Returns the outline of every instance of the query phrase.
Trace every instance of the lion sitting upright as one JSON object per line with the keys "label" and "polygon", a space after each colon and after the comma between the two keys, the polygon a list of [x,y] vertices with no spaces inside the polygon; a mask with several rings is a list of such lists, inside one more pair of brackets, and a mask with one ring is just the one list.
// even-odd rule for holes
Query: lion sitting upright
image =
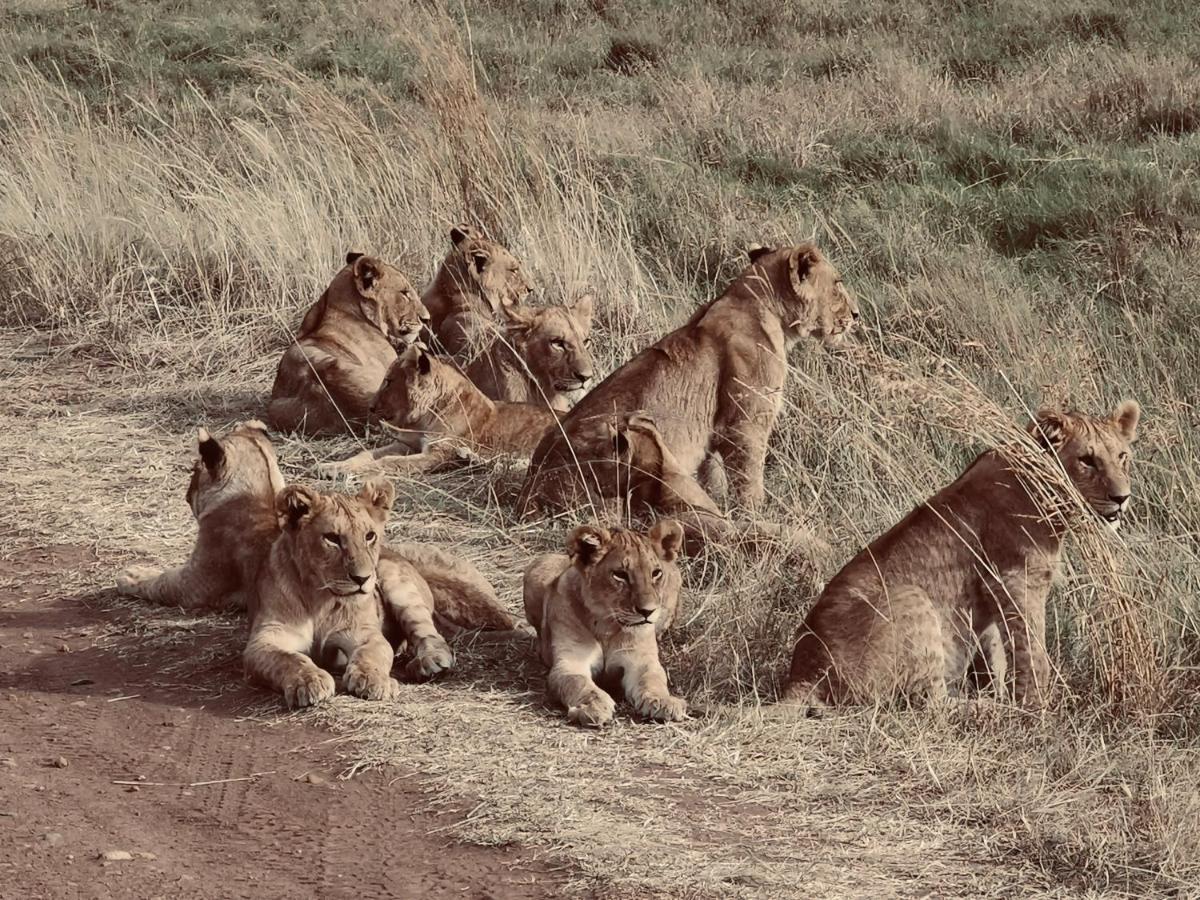
{"label": "lion sitting upright", "polygon": [[[865,548],[834,577],[806,617],[795,647],[783,701],[813,710],[828,705],[863,703],[898,695],[939,700],[963,682],[969,667],[979,655],[1001,657],[990,665],[994,675],[1010,670],[1016,701],[1026,705],[1042,705],[1050,686],[1050,666],[1045,644],[1046,600],[1059,563],[1071,505],[1053,475],[1062,470],[1094,515],[1115,529],[1128,505],[1131,493],[1130,463],[1140,412],[1137,402],[1126,400],[1108,417],[1042,410],[1028,429],[1053,460],[1015,446],[981,454],[962,475]],[[994,653],[998,642],[1005,653]]]}
{"label": "lion sitting upright", "polygon": [[544,404],[495,402],[487,397],[452,364],[430,355],[421,345],[413,345],[397,357],[371,405],[371,416],[385,424],[397,439],[384,447],[363,451],[343,461],[322,465],[322,471],[332,474],[341,473],[387,472],[395,474],[431,471],[459,458],[459,454],[492,456],[506,453],[528,457],[544,432],[558,422],[555,413]]}
{"label": "lion sitting upright", "polygon": [[[711,454],[722,455],[736,502],[752,512],[764,495],[763,472],[767,443],[783,401],[788,349],[805,336],[835,344],[849,331],[860,313],[835,269],[812,243],[795,247],[752,252],[750,265],[720,297],[698,310],[688,322],[634,357],[592,390],[561,420],[560,427],[546,433],[534,454],[518,505],[521,511],[562,512],[563,480],[576,480],[578,492],[596,505],[619,490],[615,483],[590,477],[593,462],[601,466],[612,453],[612,445],[594,438],[598,420],[642,410],[655,423],[663,447],[671,454],[681,479],[693,479]],[[709,511],[717,508],[698,483],[675,493],[697,498],[691,502]],[[678,508],[658,508],[660,514],[679,515]]]}
{"label": "lion sitting upright", "polygon": [[682,528],[673,520],[661,520],[646,534],[622,528],[606,529],[592,525],[576,527],[567,544],[569,555],[549,554],[536,559],[524,573],[524,604],[528,621],[537,629],[542,660],[549,668],[548,687],[553,697],[566,708],[570,723],[601,727],[613,719],[615,701],[598,683],[619,685],[636,711],[647,718],[663,721],[678,721],[686,716],[686,700],[670,695],[666,673],[658,658],[657,635],[668,630],[678,614],[681,577],[676,561],[683,539]]}
{"label": "lion sitting upright", "polygon": [[501,245],[484,237],[470,225],[458,225],[450,230],[451,250],[420,299],[432,317],[431,331],[445,352],[461,358],[472,358],[489,343],[502,308],[519,305],[532,289],[520,260]]}
{"label": "lion sitting upright", "polygon": [[357,253],[348,253],[345,266],[305,316],[296,337],[279,362],[267,415],[272,426],[282,431],[300,431],[312,435],[343,433],[364,423],[370,401],[399,350],[416,341],[430,317],[407,278],[397,268],[377,258]]}

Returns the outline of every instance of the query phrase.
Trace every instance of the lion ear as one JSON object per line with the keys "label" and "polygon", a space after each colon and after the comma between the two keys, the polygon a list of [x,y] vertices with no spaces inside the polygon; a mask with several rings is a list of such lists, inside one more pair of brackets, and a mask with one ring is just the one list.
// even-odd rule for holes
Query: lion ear
{"label": "lion ear", "polygon": [[451,227],[449,234],[451,242],[456,247],[465,241],[478,236],[472,225],[461,223]]}
{"label": "lion ear", "polygon": [[476,248],[470,254],[472,270],[475,275],[481,275],[490,264],[491,260],[491,253],[482,248]]}
{"label": "lion ear", "polygon": [[758,261],[758,259],[774,251],[774,247],[763,245],[752,245],[747,250],[747,254],[751,263]]}
{"label": "lion ear", "polygon": [[576,565],[585,568],[593,564],[601,557],[611,538],[610,532],[600,527],[593,525],[584,525],[578,527],[572,532],[567,541],[567,551]]}
{"label": "lion ear", "polygon": [[219,441],[211,436],[207,429],[200,427],[197,432],[198,451],[203,462],[210,474],[215,475],[220,471],[225,459],[225,452]]}
{"label": "lion ear", "polygon": [[804,295],[803,285],[819,258],[815,247],[805,244],[794,248],[789,255],[789,274],[792,287],[798,298]]}
{"label": "lion ear", "polygon": [[1137,441],[1137,429],[1141,413],[1140,406],[1136,400],[1126,399],[1120,403],[1113,413],[1112,418],[1119,428],[1123,436],[1131,443]]}
{"label": "lion ear", "polygon": [[376,283],[381,279],[381,268],[378,260],[364,255],[358,254],[351,265],[356,289],[362,296],[374,296]]}
{"label": "lion ear", "polygon": [[345,261],[345,265],[353,265],[358,259],[362,258],[365,254],[355,251],[351,251],[346,254]]}
{"label": "lion ear", "polygon": [[512,330],[519,330],[531,328],[536,321],[537,313],[535,309],[508,303],[500,303],[500,310],[506,321],[507,327]]}
{"label": "lion ear", "polygon": [[615,454],[618,459],[623,459],[627,457],[630,451],[630,445],[624,429],[617,427],[611,423],[608,423],[607,428],[612,447]]}
{"label": "lion ear", "polygon": [[594,313],[595,299],[593,295],[589,293],[578,298],[571,306],[570,310],[575,318],[582,323],[585,323],[590,328]]}
{"label": "lion ear", "polygon": [[664,519],[658,521],[651,529],[648,536],[658,556],[666,562],[674,562],[678,556],[683,546],[684,534],[681,524],[673,519]]}
{"label": "lion ear", "polygon": [[280,527],[290,529],[294,529],[313,515],[320,500],[320,495],[311,489],[301,485],[289,485],[281,490],[276,496],[275,508]]}
{"label": "lion ear", "polygon": [[385,478],[374,478],[365,482],[358,496],[359,500],[366,505],[374,518],[380,522],[385,522],[395,500],[395,488],[391,482]]}
{"label": "lion ear", "polygon": [[1028,432],[1046,449],[1057,451],[1066,443],[1071,431],[1069,419],[1066,415],[1058,411],[1050,409],[1040,409],[1028,427]]}

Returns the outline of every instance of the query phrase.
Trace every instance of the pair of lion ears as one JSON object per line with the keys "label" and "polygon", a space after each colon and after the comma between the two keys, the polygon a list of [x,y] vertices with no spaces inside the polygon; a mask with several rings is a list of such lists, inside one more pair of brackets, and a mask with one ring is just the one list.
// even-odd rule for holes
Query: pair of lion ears
{"label": "pair of lion ears", "polygon": [[[308,519],[319,510],[324,498],[320,492],[303,485],[288,485],[276,495],[275,510],[281,527],[293,529]],[[375,518],[381,521],[385,519],[395,500],[395,488],[386,478],[374,478],[365,482],[357,497],[368,509]]]}
{"label": "pair of lion ears", "polygon": [[[1070,414],[1050,409],[1043,409],[1038,411],[1028,430],[1046,446],[1056,450],[1062,447],[1074,431],[1074,419]],[[1141,414],[1140,404],[1132,399],[1126,399],[1119,404],[1110,415],[1109,420],[1129,443],[1137,441],[1137,430]]]}
{"label": "pair of lion ears", "polygon": [[[583,525],[576,528],[568,538],[567,549],[575,564],[584,567],[592,565],[603,557],[612,540],[611,532],[597,525]],[[683,546],[684,534],[681,524],[673,519],[662,519],[655,524],[646,535],[658,557],[667,562],[675,562]]]}
{"label": "pair of lion ears", "polygon": [[[217,475],[224,464],[226,455],[224,448],[219,439],[213,437],[206,428],[200,427],[197,431],[197,439],[198,451],[202,461],[212,475]],[[269,431],[267,427],[262,421],[255,419],[241,421],[234,429],[256,429],[269,438]]]}
{"label": "pair of lion ears", "polygon": [[[790,255],[790,267],[798,270],[802,277],[807,271],[818,260],[818,253],[816,247],[811,244],[801,244],[793,249]],[[754,263],[763,257],[780,249],[774,246],[756,245],[750,247],[747,251],[750,262]]]}

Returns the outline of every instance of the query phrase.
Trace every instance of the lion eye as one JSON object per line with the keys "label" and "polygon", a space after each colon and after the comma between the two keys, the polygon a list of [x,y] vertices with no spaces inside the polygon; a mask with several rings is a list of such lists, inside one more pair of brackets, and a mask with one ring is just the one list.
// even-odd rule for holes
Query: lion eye
{"label": "lion eye", "polygon": [[1080,462],[1085,466],[1092,469],[1097,468],[1097,461],[1095,455],[1090,453],[1080,457]]}
{"label": "lion eye", "polygon": [[584,339],[583,343],[585,347],[590,347],[592,342],[590,337]]}
{"label": "lion eye", "polygon": [[332,546],[336,547],[340,547],[341,543],[340,535],[331,532],[323,534],[323,540]]}
{"label": "lion eye", "polygon": [[663,576],[663,570],[660,568],[655,568],[652,573],[652,577],[653,581],[657,582],[661,580]]}
{"label": "lion eye", "polygon": [[629,583],[629,578],[628,573],[624,570],[614,570],[612,573],[612,577],[617,581],[623,583]]}
{"label": "lion eye", "polygon": [[567,350],[567,346],[566,342],[560,339],[556,339],[551,342],[553,347],[558,350],[564,352]]}
{"label": "lion eye", "polygon": [[367,532],[365,536],[366,542],[369,544],[374,543],[377,537],[376,532],[372,530]]}

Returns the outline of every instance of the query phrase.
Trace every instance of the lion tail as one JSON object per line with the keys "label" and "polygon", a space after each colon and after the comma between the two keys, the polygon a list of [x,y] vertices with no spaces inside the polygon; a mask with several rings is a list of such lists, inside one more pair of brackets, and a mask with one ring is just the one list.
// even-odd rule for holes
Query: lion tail
{"label": "lion tail", "polygon": [[439,618],[461,629],[480,629],[490,631],[510,631],[516,626],[513,617],[500,602],[492,585],[469,561],[454,556],[436,547],[426,544],[389,542],[389,548],[398,556],[410,564],[426,581],[434,598],[435,613]]}

